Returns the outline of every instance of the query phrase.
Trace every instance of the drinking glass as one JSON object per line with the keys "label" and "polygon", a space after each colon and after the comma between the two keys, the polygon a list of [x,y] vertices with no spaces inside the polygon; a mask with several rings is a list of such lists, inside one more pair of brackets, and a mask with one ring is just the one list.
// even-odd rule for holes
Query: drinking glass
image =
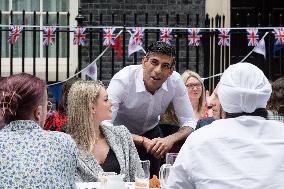
{"label": "drinking glass", "polygon": [[116,173],[114,172],[101,172],[98,174],[98,178],[100,182],[100,189],[106,189],[107,187],[108,181],[108,177],[112,175],[116,175]]}
{"label": "drinking glass", "polygon": [[159,177],[161,188],[161,189],[165,189],[167,184],[167,182],[170,172],[170,170],[172,166],[171,164],[163,164],[160,169],[159,173]]}
{"label": "drinking glass", "polygon": [[142,169],[142,173],[141,171],[137,171],[135,174],[135,188],[138,189],[144,189],[149,188],[150,169],[150,161],[148,160],[143,160],[145,161],[140,161],[141,163]]}
{"label": "drinking glass", "polygon": [[166,164],[168,164],[173,165],[178,155],[178,153],[167,153],[166,156]]}

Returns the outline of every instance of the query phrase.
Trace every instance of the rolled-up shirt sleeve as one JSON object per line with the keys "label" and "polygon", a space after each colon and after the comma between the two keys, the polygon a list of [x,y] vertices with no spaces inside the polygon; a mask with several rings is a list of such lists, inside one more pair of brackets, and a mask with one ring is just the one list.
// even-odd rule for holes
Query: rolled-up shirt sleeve
{"label": "rolled-up shirt sleeve", "polygon": [[182,80],[178,80],[177,82],[176,89],[176,93],[173,99],[173,103],[176,115],[179,121],[179,124],[181,127],[188,126],[194,129],[195,129],[197,122],[193,109],[188,96],[187,90]]}

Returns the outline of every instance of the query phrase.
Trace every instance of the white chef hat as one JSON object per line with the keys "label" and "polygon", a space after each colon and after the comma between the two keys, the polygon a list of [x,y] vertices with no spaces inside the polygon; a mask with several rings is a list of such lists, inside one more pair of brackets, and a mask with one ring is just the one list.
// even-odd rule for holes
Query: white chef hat
{"label": "white chef hat", "polygon": [[218,90],[218,95],[221,105],[225,112],[230,113],[241,113],[243,112],[250,113],[254,112],[257,108],[265,108],[272,91],[271,86],[268,80],[265,76],[263,72],[257,67],[249,63],[238,63],[228,67],[224,72],[219,83]]}

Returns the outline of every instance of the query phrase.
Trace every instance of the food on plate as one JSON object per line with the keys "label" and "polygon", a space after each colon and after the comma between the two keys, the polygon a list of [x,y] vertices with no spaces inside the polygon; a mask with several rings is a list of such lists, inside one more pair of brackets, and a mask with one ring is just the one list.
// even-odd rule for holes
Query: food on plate
{"label": "food on plate", "polygon": [[156,175],[153,175],[153,178],[149,180],[149,187],[152,188],[160,188],[160,182]]}

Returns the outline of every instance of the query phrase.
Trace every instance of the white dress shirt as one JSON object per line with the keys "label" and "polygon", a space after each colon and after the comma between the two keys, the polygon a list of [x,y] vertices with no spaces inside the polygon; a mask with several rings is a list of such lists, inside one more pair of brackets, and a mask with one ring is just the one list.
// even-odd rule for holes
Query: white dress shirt
{"label": "white dress shirt", "polygon": [[159,115],[165,112],[170,102],[172,101],[175,108],[175,111],[180,123],[180,126],[189,126],[194,129],[196,125],[196,122],[193,110],[188,97],[187,91],[180,75],[175,70],[172,74],[155,93],[154,96],[145,89],[143,78],[143,69],[141,65],[132,65],[124,68],[116,74],[114,76],[111,81],[107,90],[110,99],[113,105],[112,112],[113,114],[112,121],[114,125],[124,125],[129,129],[131,133],[141,135],[154,128],[159,123]]}
{"label": "white dress shirt", "polygon": [[284,189],[284,184],[283,180],[284,176],[284,124],[279,122],[267,120],[257,116],[240,116],[242,117],[214,121],[211,125],[206,126],[199,129],[190,135],[183,146],[170,172],[167,189],[265,189]]}

